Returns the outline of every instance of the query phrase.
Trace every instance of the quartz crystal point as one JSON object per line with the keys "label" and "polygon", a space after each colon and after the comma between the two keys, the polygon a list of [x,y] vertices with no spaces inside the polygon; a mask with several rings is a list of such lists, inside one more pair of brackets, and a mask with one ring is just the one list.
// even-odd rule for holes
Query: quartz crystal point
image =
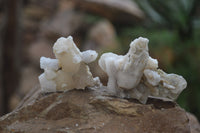
{"label": "quartz crystal point", "polygon": [[47,92],[64,91],[65,91],[76,88],[77,89],[83,89],[86,87],[90,86],[94,86],[99,82],[97,78],[93,78],[92,74],[91,73],[87,64],[93,61],[97,58],[98,53],[97,55],[96,51],[90,50],[89,50],[82,52],[78,49],[73,41],[73,39],[70,35],[68,38],[60,37],[55,43],[53,47],[53,51],[56,57],[56,59],[52,59],[44,57],[41,57],[40,61],[40,65],[41,69],[44,69],[44,73],[42,73],[39,77],[40,84],[43,91]]}
{"label": "quartz crystal point", "polygon": [[186,88],[187,84],[183,77],[175,74],[168,74],[159,69],[158,68],[158,61],[150,57],[148,51],[148,39],[140,37],[130,43],[130,48],[127,54],[123,56],[122,55],[118,55],[111,53],[105,53],[101,56],[99,60],[99,64],[103,71],[105,71],[109,77],[107,87],[110,92],[121,97],[130,98],[136,98],[141,102],[145,104],[149,96],[169,100],[175,100],[182,91],[182,90]]}

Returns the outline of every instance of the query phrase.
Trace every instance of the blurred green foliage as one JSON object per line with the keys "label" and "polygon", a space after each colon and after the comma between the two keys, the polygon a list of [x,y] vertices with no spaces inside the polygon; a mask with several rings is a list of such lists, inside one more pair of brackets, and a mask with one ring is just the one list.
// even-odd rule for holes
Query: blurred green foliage
{"label": "blurred green foliage", "polygon": [[151,24],[157,24],[161,26],[164,26],[171,29],[177,30],[179,37],[183,40],[190,38],[193,36],[193,29],[195,21],[195,19],[194,15],[199,3],[199,0],[169,0],[165,1],[161,0],[136,0],[137,2],[141,7],[149,18],[153,23]]}

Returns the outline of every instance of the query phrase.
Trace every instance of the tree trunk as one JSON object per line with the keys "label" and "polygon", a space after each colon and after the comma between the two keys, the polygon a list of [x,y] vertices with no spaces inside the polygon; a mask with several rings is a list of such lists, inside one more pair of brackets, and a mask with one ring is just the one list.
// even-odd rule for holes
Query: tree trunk
{"label": "tree trunk", "polygon": [[0,91],[1,99],[0,103],[1,105],[0,111],[1,115],[7,113],[9,110],[9,101],[11,96],[15,91],[18,87],[18,85],[20,77],[20,52],[21,46],[19,42],[20,40],[20,27],[19,23],[20,19],[20,12],[21,4],[22,4],[21,0],[4,0],[4,11],[3,26],[1,32],[1,51],[0,51],[2,55],[1,62],[1,70],[0,84],[1,82]]}
{"label": "tree trunk", "polygon": [[[2,68],[3,64],[2,55],[3,50],[2,49],[2,41],[0,38],[1,43],[0,41],[0,117],[4,112],[3,107],[4,109],[3,105],[4,107],[4,100],[3,102],[4,97],[3,99],[3,92],[4,94],[3,90],[2,79]],[[2,33],[1,30],[0,33]],[[0,35],[1,37],[3,36],[1,35]]]}

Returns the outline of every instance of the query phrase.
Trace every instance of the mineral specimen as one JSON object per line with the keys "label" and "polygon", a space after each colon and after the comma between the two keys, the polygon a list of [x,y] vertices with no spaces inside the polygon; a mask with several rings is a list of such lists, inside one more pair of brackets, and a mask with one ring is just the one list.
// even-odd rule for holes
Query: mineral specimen
{"label": "mineral specimen", "polygon": [[150,57],[148,51],[148,39],[140,37],[134,40],[130,45],[130,48],[127,54],[123,56],[122,55],[118,55],[111,53],[105,53],[101,56],[99,60],[99,64],[103,71],[105,71],[109,77],[107,87],[109,91],[115,95],[122,97],[129,98],[134,98],[138,99],[141,103],[146,103],[148,97],[155,97],[170,100],[176,100],[181,91],[186,88],[187,84],[183,77],[175,74],[167,74],[158,68],[158,61]]}
{"label": "mineral specimen", "polygon": [[44,73],[42,73],[39,77],[40,84],[43,91],[47,92],[64,91],[65,91],[76,88],[77,89],[83,89],[86,87],[90,86],[94,86],[99,82],[97,78],[93,78],[92,74],[91,73],[87,64],[93,61],[97,58],[98,53],[97,55],[96,51],[90,50],[89,50],[82,52],[78,49],[73,41],[73,38],[70,36],[67,38],[62,37],[57,40],[53,47],[53,50],[55,55],[57,59],[52,59],[44,57],[41,57],[40,61],[40,65],[41,69],[44,69]]}
{"label": "mineral specimen", "polygon": [[[145,38],[140,37],[134,40],[130,45],[130,49],[126,55],[117,55],[113,53],[105,53],[101,56],[99,60],[99,64],[103,71],[105,71],[109,77],[107,87],[107,92],[116,96],[124,98],[134,98],[138,99],[141,103],[145,103],[149,97],[161,98],[165,100],[175,100],[182,91],[182,90],[186,88],[187,83],[183,77],[175,74],[168,74],[159,69],[158,68],[158,61],[150,57],[148,51],[148,44],[149,40]],[[70,35],[67,39],[62,37],[57,40],[53,47],[54,53],[57,59],[52,59],[44,57],[41,57],[40,62],[40,67],[45,71],[39,77],[40,82],[42,90],[46,92],[65,91],[73,89],[83,89],[89,86],[94,86],[100,83],[99,78],[93,78],[91,73],[87,64],[93,61],[97,58],[97,51],[89,50],[82,52],[77,48]]]}

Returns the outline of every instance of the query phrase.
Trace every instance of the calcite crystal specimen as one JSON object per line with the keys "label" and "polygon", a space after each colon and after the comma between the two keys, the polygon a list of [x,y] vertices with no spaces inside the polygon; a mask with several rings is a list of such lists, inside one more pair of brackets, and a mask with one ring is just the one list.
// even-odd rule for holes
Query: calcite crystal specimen
{"label": "calcite crystal specimen", "polygon": [[[158,68],[158,61],[150,57],[148,51],[148,44],[149,40],[145,38],[140,37],[134,40],[130,45],[130,49],[126,55],[117,55],[113,53],[106,53],[101,56],[99,60],[99,64],[103,71],[105,71],[109,77],[107,87],[107,92],[113,94],[111,95],[118,96],[124,98],[134,98],[138,99],[142,103],[146,103],[148,97],[152,97],[159,98],[166,100],[170,100],[174,101],[182,91],[182,90],[186,88],[187,83],[183,77],[175,74],[168,74],[159,69]],[[40,65],[41,69],[44,69],[44,73],[39,76],[39,80],[43,91],[48,92],[63,91],[67,91],[73,89],[83,89],[86,87],[91,87],[100,84],[99,78],[93,78],[91,73],[87,64],[95,60],[98,54],[94,50],[89,50],[82,52],[77,48],[71,36],[67,38],[62,37],[57,40],[53,47],[53,51],[57,59],[52,59],[44,57],[41,57],[40,61]]]}
{"label": "calcite crystal specimen", "polygon": [[139,37],[130,43],[130,48],[127,54],[123,56],[121,55],[117,55],[113,53],[105,53],[100,57],[99,62],[100,67],[106,72],[109,77],[107,87],[109,91],[115,95],[126,98],[134,98],[138,99],[141,103],[146,103],[148,97],[153,97],[160,98],[168,100],[175,100],[182,91],[182,90],[186,88],[187,84],[183,77],[175,74],[168,74],[159,69],[158,68],[158,61],[150,57],[148,51],[148,44],[149,40],[145,38]]}
{"label": "calcite crystal specimen", "polygon": [[97,55],[96,51],[90,50],[89,50],[82,52],[78,49],[73,41],[73,39],[70,35],[68,38],[60,37],[55,43],[53,47],[53,51],[57,59],[52,59],[44,57],[41,57],[40,61],[40,65],[41,69],[44,69],[44,73],[42,73],[39,77],[40,84],[43,91],[47,92],[64,91],[70,90],[75,88],[78,89],[85,89],[85,87],[91,86],[95,86],[95,84],[99,83],[98,78],[93,78],[92,74],[91,73],[87,64],[93,61],[97,58],[98,53]]}

